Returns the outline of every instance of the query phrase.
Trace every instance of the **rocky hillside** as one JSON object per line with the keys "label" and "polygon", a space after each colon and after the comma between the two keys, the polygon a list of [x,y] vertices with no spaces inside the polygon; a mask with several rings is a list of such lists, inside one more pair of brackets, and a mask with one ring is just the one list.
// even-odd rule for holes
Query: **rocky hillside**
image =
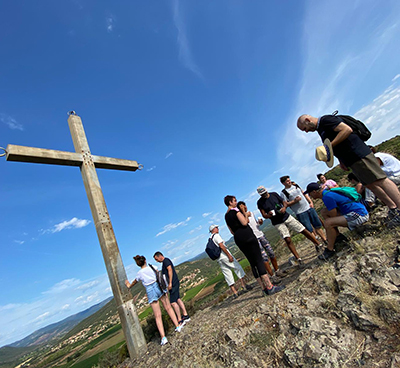
{"label": "rocky hillside", "polygon": [[287,272],[281,283],[287,288],[276,295],[264,297],[253,280],[254,290],[244,293],[236,300],[229,296],[197,312],[179,335],[171,331],[167,336],[170,343],[162,348],[158,339],[148,343],[148,355],[136,360],[126,360],[120,368],[147,367],[351,367],[400,367],[400,268],[392,267],[400,233],[400,229],[388,230],[381,226],[378,220],[384,216],[385,210],[375,213],[371,222],[358,232],[346,232],[350,242],[339,246],[337,256],[331,261],[326,263],[317,259],[313,246],[305,240],[296,245],[307,265],[303,269],[284,263],[283,267]]}

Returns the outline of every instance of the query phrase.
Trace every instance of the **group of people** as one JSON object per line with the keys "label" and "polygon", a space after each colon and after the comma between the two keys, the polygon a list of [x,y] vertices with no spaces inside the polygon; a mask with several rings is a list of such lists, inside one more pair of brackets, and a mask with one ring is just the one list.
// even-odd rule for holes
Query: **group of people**
{"label": "group of people", "polygon": [[[400,225],[400,192],[396,185],[400,183],[400,161],[388,154],[374,151],[373,147],[367,146],[358,131],[354,130],[341,116],[325,115],[318,118],[308,115],[301,115],[297,122],[298,129],[307,133],[317,131],[324,144],[316,149],[316,158],[327,163],[330,168],[333,164],[334,156],[338,159],[342,169],[349,171],[348,179],[355,187],[353,192],[347,188],[340,188],[335,181],[327,179],[324,174],[317,174],[318,182],[309,183],[304,192],[288,175],[280,177],[280,181],[284,187],[281,193],[270,192],[263,186],[258,186],[257,191],[260,197],[256,204],[264,220],[268,218],[284,240],[299,267],[303,267],[304,263],[291,239],[290,231],[302,234],[314,244],[319,259],[327,260],[335,255],[335,243],[348,239],[338,231],[338,227],[346,227],[351,230],[365,223],[369,218],[369,211],[373,208],[376,196],[388,207],[388,224],[396,226]],[[235,196],[228,195],[223,199],[227,209],[225,216],[226,224],[237,245],[249,262],[253,274],[259,286],[265,295],[271,295],[283,290],[285,286],[277,286],[283,273],[280,269],[271,245],[259,227],[265,221],[260,217],[256,218],[243,201],[238,202]],[[147,264],[145,257],[141,256],[133,257],[141,269],[132,283],[126,280],[125,284],[129,289],[140,280],[145,287],[149,303],[153,310],[163,346],[167,342],[161,316],[160,299],[175,326],[175,331],[180,332],[185,323],[190,320],[184,304],[179,295],[179,281],[172,262],[160,252],[156,252],[153,259],[163,264],[162,273],[167,281],[167,289],[162,290],[157,283],[157,268]],[[238,295],[232,271],[236,273],[242,288],[248,290],[253,288],[244,281],[245,271],[227,248],[219,232],[219,226],[214,224],[209,227],[210,238],[221,251],[217,259],[226,282],[232,291],[233,297],[237,299]],[[318,215],[314,208],[313,199],[321,199],[325,206]],[[287,212],[289,206],[296,218]],[[169,301],[166,294],[169,290],[170,296]]]}

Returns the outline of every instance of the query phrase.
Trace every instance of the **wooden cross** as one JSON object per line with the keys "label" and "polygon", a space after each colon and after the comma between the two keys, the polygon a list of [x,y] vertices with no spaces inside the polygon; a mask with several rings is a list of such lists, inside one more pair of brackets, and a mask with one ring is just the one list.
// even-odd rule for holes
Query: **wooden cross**
{"label": "wooden cross", "polygon": [[140,356],[147,350],[147,346],[132,297],[124,282],[127,278],[104,198],[95,168],[135,171],[141,168],[136,161],[97,156],[91,154],[82,123],[81,118],[72,111],[68,119],[69,126],[76,153],[13,145],[8,145],[6,149],[6,161],[13,161],[72,166],[79,166],[81,171],[93,218],[114,297],[124,333],[129,353],[131,358]]}

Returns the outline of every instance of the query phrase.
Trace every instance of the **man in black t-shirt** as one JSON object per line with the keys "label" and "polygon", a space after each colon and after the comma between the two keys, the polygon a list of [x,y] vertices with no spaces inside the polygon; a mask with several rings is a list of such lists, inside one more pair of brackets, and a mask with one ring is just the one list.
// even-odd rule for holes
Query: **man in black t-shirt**
{"label": "man in black t-shirt", "polygon": [[[187,313],[185,306],[183,302],[180,298],[179,289],[179,280],[174,266],[172,262],[169,258],[164,257],[162,253],[158,251],[154,254],[154,258],[157,262],[162,263],[162,273],[166,279],[168,289],[170,293],[170,302],[174,309],[178,319],[179,324],[184,324],[191,320]],[[181,318],[181,309],[183,313]]]}
{"label": "man in black t-shirt", "polygon": [[347,171],[351,169],[363,185],[370,189],[377,197],[389,207],[388,219],[395,225],[400,225],[400,193],[396,185],[386,177],[375,157],[369,148],[359,136],[353,132],[352,128],[346,124],[340,116],[325,115],[318,118],[308,115],[302,115],[298,118],[297,125],[299,129],[307,133],[317,131],[323,141],[329,138],[333,149],[334,156],[339,159],[341,168]]}
{"label": "man in black t-shirt", "polygon": [[257,206],[264,218],[270,219],[272,224],[278,231],[283,239],[285,240],[286,244],[298,262],[301,267],[303,263],[290,237],[290,230],[301,233],[314,243],[314,244],[318,250],[322,248],[315,236],[306,229],[301,223],[288,213],[285,211],[288,206],[287,201],[283,201],[279,194],[273,192],[269,193],[265,187],[261,186],[256,189],[261,197],[257,202]]}

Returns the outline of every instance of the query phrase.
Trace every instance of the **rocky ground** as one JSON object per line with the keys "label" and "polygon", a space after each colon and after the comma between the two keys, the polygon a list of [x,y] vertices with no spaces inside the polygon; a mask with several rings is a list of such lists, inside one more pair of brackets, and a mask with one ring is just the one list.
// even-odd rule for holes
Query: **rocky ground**
{"label": "rocky ground", "polygon": [[242,294],[238,299],[227,298],[197,312],[180,333],[168,333],[169,344],[161,347],[158,340],[148,343],[148,354],[136,360],[126,360],[120,368],[141,367],[297,367],[400,367],[400,269],[392,267],[400,236],[400,228],[390,229],[380,226],[378,219],[384,215],[378,212],[373,215],[374,220],[358,231],[346,234],[351,240],[338,248],[337,256],[330,262],[319,261],[311,244],[305,240],[297,246],[306,263],[305,268],[291,267],[287,262],[281,266],[287,269],[287,274],[282,280],[285,290],[273,296],[264,297],[254,281],[254,290]]}

